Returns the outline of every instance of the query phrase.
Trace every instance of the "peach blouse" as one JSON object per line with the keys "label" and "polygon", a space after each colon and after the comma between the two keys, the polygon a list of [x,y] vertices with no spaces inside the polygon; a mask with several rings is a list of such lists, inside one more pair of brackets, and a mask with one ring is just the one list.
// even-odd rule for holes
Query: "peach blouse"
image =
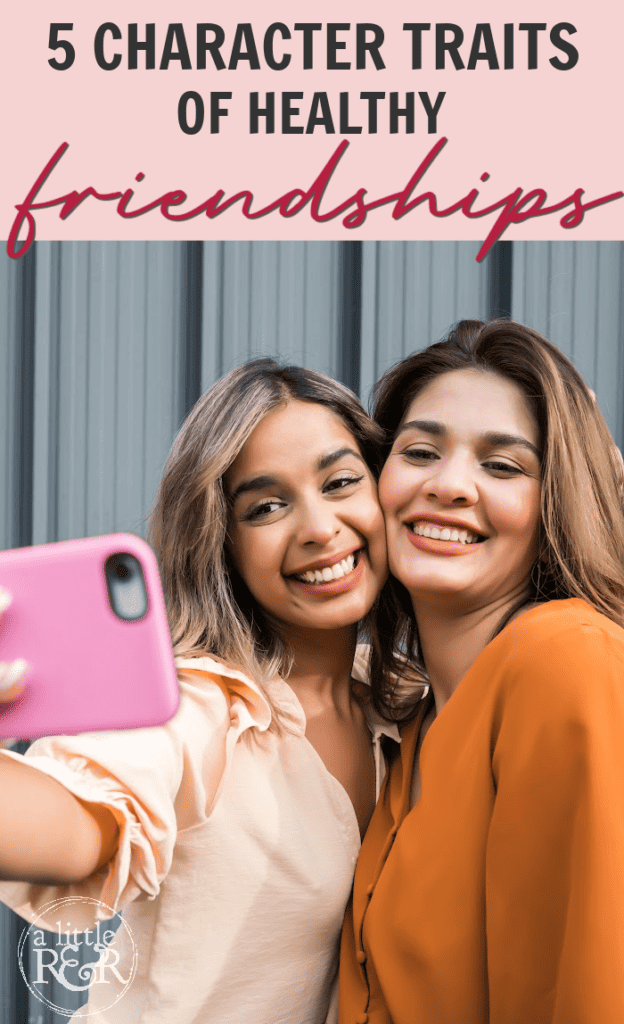
{"label": "peach blouse", "polygon": [[[284,736],[268,729],[271,715],[268,702],[253,679],[210,658],[181,661],[181,706],[165,727],[118,732],[46,738],[33,744],[26,754],[28,764],[53,776],[79,798],[111,807],[121,827],[119,850],[111,863],[81,884],[57,887],[7,882],[0,884],[0,898],[28,920],[51,901],[70,896],[79,897],[67,918],[72,928],[87,929],[109,915],[86,897],[123,911],[138,952],[137,975],[117,1003],[104,1011],[128,975],[130,951],[120,929],[111,946],[119,951],[118,980],[108,971],[107,984],[91,987],[89,1010],[97,1024],[320,1024],[336,1021],[336,980],[339,936],[360,845],[359,828],[350,798],[305,737],[305,717],[293,690],[281,679],[270,685],[270,694],[285,716]],[[379,785],[384,771],[379,741],[384,733],[398,739],[397,729],[365,707],[372,736]],[[366,670],[363,652],[358,652],[353,677],[365,681]],[[56,931],[55,913],[47,926]],[[20,757],[5,750],[0,756]]]}

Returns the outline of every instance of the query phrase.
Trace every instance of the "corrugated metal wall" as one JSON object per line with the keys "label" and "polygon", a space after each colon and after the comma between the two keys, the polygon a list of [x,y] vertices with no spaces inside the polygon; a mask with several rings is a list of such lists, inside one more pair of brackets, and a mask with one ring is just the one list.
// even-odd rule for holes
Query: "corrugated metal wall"
{"label": "corrugated metal wall", "polygon": [[127,529],[142,533],[168,447],[189,406],[218,376],[255,354],[271,354],[326,371],[350,384],[366,398],[374,380],[394,361],[436,339],[459,317],[486,317],[500,305],[501,282],[508,281],[511,314],[543,331],[569,354],[595,389],[615,436],[622,442],[624,378],[623,243],[506,243],[506,261],[475,263],[476,242],[340,242],[68,243],[41,242],[20,262],[0,256],[0,291],[3,340],[0,349],[0,547]]}
{"label": "corrugated metal wall", "polygon": [[[372,383],[393,362],[439,338],[456,319],[508,313],[542,331],[568,353],[591,385],[620,446],[624,440],[624,243],[499,243],[484,264],[476,264],[476,242],[346,242],[67,243],[41,242],[17,263],[0,254],[0,548],[120,530],[143,533],[162,467],[174,435],[192,402],[220,375],[254,355],[267,354],[329,372],[367,397]],[[0,1024],[52,1024],[55,1015],[30,997],[17,972],[14,949],[21,923],[0,907]]]}
{"label": "corrugated metal wall", "polygon": [[575,243],[534,242],[513,244],[512,299],[512,316],[545,334],[566,353],[596,392],[600,407],[620,448],[624,443],[624,242],[589,242]]}

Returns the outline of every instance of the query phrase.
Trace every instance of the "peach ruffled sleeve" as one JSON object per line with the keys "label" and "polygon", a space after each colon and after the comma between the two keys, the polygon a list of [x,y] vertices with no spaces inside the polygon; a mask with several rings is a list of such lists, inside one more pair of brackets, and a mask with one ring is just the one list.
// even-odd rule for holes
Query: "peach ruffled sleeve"
{"label": "peach ruffled sleeve", "polygon": [[[176,714],[164,727],[52,737],[37,740],[24,755],[29,765],[49,774],[82,800],[110,808],[120,827],[118,851],[108,865],[81,883],[62,886],[49,886],[15,882],[0,882],[0,899],[27,919],[38,914],[45,905],[62,898],[80,896],[80,910],[73,913],[74,925],[85,930],[111,914],[99,905],[99,901],[116,912],[135,899],[155,899],[170,868],[178,832],[205,822],[217,800],[234,745],[243,731],[253,726],[265,731],[270,721],[270,708],[256,685],[241,673],[208,658],[178,661],[182,701]],[[4,750],[0,756],[20,759],[21,755]]]}

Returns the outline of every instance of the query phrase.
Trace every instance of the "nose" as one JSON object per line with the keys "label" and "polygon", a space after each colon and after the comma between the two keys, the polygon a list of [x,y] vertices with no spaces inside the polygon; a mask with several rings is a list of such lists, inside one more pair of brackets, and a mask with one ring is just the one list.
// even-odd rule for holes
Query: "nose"
{"label": "nose", "polygon": [[426,485],[426,490],[429,498],[436,499],[442,504],[447,505],[469,506],[475,504],[478,499],[478,491],[473,458],[467,453],[456,452],[451,455],[432,463],[431,475]]}
{"label": "nose", "polygon": [[341,528],[341,523],[332,504],[321,499],[316,501],[311,499],[302,504],[299,510],[297,526],[297,539],[300,545],[324,545],[331,541]]}

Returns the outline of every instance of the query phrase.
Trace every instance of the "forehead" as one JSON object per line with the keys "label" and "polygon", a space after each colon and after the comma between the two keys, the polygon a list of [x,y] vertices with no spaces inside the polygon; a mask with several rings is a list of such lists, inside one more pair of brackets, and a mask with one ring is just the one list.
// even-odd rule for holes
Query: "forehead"
{"label": "forehead", "polygon": [[228,471],[228,482],[232,485],[239,479],[258,472],[287,473],[290,468],[297,469],[313,465],[319,457],[338,448],[348,447],[359,453],[359,445],[352,433],[338,414],[325,406],[310,402],[293,401],[268,413],[257,426]]}
{"label": "forehead", "polygon": [[477,434],[500,432],[522,435],[537,446],[538,430],[533,413],[523,392],[514,382],[496,373],[475,368],[450,371],[438,376],[423,389],[410,403],[403,418],[403,422],[415,419],[436,421],[453,430]]}

